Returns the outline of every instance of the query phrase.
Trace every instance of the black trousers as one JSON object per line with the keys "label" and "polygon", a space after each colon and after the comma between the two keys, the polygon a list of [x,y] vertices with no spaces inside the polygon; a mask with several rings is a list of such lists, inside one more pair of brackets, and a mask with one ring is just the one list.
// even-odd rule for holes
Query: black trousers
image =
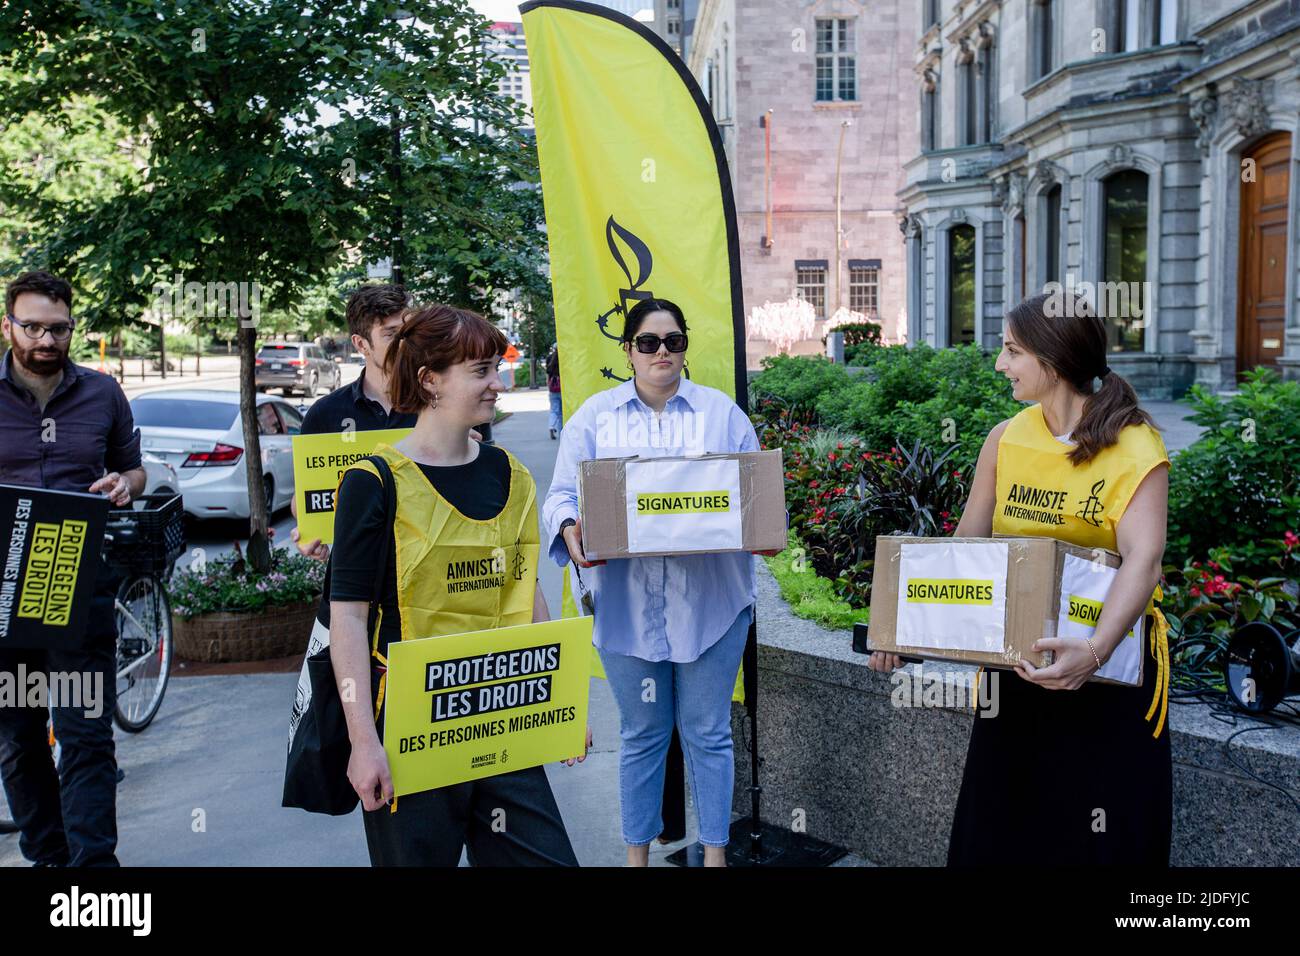
{"label": "black trousers", "polygon": [[1075,691],[1049,690],[1025,681],[1013,671],[997,670],[997,716],[975,716],[949,844],[949,866],[1017,865],[1169,865],[1172,827],[1172,764],[1168,718],[1158,737],[1151,736],[1157,722],[1144,719],[1155,691],[1157,664],[1150,651],[1148,616],[1142,687],[1088,683]]}
{"label": "black trousers", "polygon": [[543,767],[536,767],[397,798],[396,813],[386,807],[362,813],[372,866],[457,866],[464,847],[471,866],[578,866]]}
{"label": "black trousers", "polygon": [[[539,766],[400,797],[395,812],[386,806],[362,813],[371,866],[429,866],[456,867],[465,848],[471,866],[578,866],[577,861],[543,767]],[[372,669],[372,700],[377,693],[379,672]],[[383,725],[381,712],[377,728],[382,739]]]}
{"label": "black trousers", "polygon": [[113,601],[118,581],[103,565],[92,604],[88,631],[80,647],[73,650],[11,650],[0,653],[0,670],[17,677],[20,663],[28,672],[63,672],[89,676],[92,688],[102,688],[96,717],[85,716],[90,705],[52,709],[54,735],[62,748],[59,766],[55,767],[47,734],[48,712],[42,707],[27,707],[25,688],[18,688],[21,706],[0,707],[0,775],[13,819],[20,831],[19,848],[25,858],[39,865],[116,866],[116,765],[112,721],[116,690],[116,629]]}

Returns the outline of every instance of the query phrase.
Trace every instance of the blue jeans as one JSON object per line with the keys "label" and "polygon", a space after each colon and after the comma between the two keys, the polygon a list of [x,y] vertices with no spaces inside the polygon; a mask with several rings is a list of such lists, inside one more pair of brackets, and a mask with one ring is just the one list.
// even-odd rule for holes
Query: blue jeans
{"label": "blue jeans", "polygon": [[631,846],[648,845],[663,831],[662,804],[666,758],[674,724],[678,727],[699,822],[700,843],[721,848],[728,843],[734,781],[734,763],[731,727],[731,697],[753,613],[752,605],[743,609],[725,634],[692,663],[649,662],[636,657],[600,651],[600,656],[619,710],[621,737],[619,776],[623,842]]}
{"label": "blue jeans", "polygon": [[550,405],[549,428],[555,431],[558,437],[562,429],[562,393],[558,392],[548,392]]}

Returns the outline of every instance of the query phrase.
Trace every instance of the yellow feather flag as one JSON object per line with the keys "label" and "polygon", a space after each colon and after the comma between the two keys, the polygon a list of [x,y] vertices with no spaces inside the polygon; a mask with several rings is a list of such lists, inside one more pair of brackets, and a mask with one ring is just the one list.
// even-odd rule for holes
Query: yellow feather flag
{"label": "yellow feather flag", "polygon": [[[679,57],[646,26],[607,8],[571,0],[536,0],[520,5],[528,52],[534,116],[550,255],[550,267],[566,421],[594,392],[620,384],[631,375],[620,342],[624,314],[644,298],[666,298],[678,304],[687,318],[691,339],[689,374],[692,381],[722,390],[745,408],[744,320],[735,207],[722,141],[703,94]],[[566,573],[563,615],[577,614]],[[738,676],[735,699],[742,700]]]}

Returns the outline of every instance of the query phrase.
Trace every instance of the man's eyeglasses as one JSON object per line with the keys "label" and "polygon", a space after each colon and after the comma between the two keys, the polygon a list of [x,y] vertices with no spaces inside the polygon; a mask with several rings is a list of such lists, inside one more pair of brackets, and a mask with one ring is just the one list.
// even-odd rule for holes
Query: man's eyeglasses
{"label": "man's eyeglasses", "polygon": [[688,344],[687,334],[680,332],[674,332],[663,338],[650,333],[644,333],[636,336],[634,340],[638,352],[645,354],[653,354],[658,352],[661,344],[666,345],[668,352],[677,353],[686,351]]}
{"label": "man's eyeglasses", "polygon": [[23,330],[28,340],[35,342],[40,340],[47,331],[55,342],[65,342],[71,337],[74,326],[70,323],[61,322],[48,325],[36,322],[31,322],[19,320],[12,315],[8,315],[10,321]]}

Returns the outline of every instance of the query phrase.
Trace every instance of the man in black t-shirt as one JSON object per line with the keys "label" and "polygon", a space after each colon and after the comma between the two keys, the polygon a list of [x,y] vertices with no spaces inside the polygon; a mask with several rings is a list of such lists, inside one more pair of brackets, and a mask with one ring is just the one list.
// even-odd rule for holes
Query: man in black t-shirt
{"label": "man in black t-shirt", "polygon": [[[414,427],[416,415],[392,412],[384,363],[388,347],[403,321],[410,299],[402,287],[389,284],[363,285],[349,296],[346,307],[346,317],[353,346],[363,355],[366,361],[361,375],[352,383],[334,390],[311,406],[304,417],[301,434],[321,434]],[[302,554],[325,561],[329,554],[329,547],[318,540],[302,543],[297,527],[290,534]],[[291,506],[296,518],[296,504]]]}

